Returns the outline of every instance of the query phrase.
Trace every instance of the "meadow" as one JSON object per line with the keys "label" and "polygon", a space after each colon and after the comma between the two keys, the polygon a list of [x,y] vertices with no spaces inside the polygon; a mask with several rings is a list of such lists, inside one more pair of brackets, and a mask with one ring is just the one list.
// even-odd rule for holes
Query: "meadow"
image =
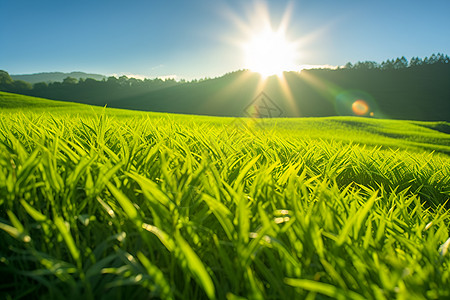
{"label": "meadow", "polygon": [[256,120],[127,111],[54,101],[0,92],[0,299],[40,298],[45,299],[147,299],[441,299],[450,297],[450,205],[450,146],[449,123],[383,120],[349,117]]}

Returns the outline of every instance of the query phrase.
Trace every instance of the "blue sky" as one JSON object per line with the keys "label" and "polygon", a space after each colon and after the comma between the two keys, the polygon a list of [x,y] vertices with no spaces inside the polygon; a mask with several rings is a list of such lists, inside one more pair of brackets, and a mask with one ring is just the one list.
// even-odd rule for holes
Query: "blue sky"
{"label": "blue sky", "polygon": [[290,6],[291,17],[287,30],[287,37],[292,40],[302,40],[298,65],[342,65],[349,61],[370,60],[379,61],[400,56],[427,56],[438,52],[450,54],[450,17],[450,0],[410,1],[354,1],[346,0],[272,1],[202,0],[180,1],[119,1],[111,0],[83,1],[42,1],[0,0],[0,68],[14,74],[56,71],[81,71],[105,74],[132,74],[150,77],[175,75],[187,79],[218,76],[245,67],[244,56],[239,45],[250,38],[237,23],[250,25],[258,17],[255,8],[259,2],[267,7],[273,27],[277,27]]}

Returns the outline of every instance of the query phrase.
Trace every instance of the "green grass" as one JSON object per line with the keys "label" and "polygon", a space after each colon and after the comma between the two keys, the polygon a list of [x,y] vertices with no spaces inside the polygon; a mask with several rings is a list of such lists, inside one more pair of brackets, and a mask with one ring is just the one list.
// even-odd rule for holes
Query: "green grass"
{"label": "green grass", "polygon": [[449,124],[352,118],[285,119],[257,121],[242,119],[200,117],[113,110],[59,102],[42,102],[38,99],[0,93],[0,103],[15,96],[15,107],[1,109],[0,115],[0,298],[96,298],[232,299],[434,299],[450,297],[449,244],[450,213],[447,202],[450,197],[450,136],[438,130]]}
{"label": "green grass", "polygon": [[45,108],[57,108],[80,107],[87,107],[86,105],[78,104],[70,102],[56,101],[46,99],[27,96],[16,94],[4,92],[0,92],[0,106],[2,110],[9,109],[9,110],[14,109],[20,109],[24,108],[28,109]]}

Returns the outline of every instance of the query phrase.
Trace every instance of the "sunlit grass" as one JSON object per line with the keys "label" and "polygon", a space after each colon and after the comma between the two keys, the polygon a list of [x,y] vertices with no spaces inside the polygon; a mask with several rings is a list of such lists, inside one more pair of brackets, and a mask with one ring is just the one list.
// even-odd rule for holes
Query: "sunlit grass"
{"label": "sunlit grass", "polygon": [[[450,167],[448,135],[433,130],[420,123],[342,118],[266,121],[246,127],[234,119],[139,113],[97,109],[82,113],[49,109],[52,113],[31,113],[23,109],[0,113],[0,254],[0,298],[130,298],[196,299],[203,298],[234,299],[238,297],[261,299],[323,299],[327,297],[342,299],[428,299],[450,297],[450,279],[448,245],[450,213],[445,204],[450,197]],[[402,140],[391,135],[405,132]]]}

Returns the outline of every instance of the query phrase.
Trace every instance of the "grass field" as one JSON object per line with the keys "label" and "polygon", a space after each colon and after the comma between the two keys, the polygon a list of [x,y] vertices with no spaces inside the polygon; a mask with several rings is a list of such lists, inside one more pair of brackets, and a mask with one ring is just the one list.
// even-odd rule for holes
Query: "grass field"
{"label": "grass field", "polygon": [[143,299],[147,298],[184,299],[441,299],[450,297],[450,214],[448,202],[450,195],[450,140],[449,123],[381,120],[345,117],[325,118],[257,120],[148,113],[98,108],[78,104],[57,102],[5,93],[0,94],[0,298],[87,299]]}

